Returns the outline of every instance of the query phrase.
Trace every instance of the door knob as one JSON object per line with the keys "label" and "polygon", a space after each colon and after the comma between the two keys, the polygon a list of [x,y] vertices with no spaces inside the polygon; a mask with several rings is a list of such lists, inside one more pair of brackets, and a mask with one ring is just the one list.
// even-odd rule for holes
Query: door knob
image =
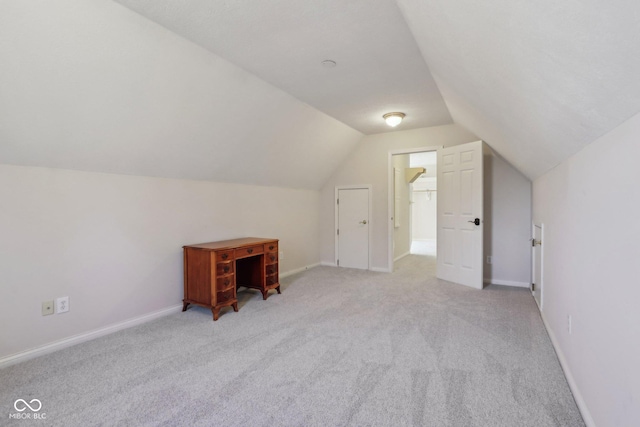
{"label": "door knob", "polygon": [[480,225],[480,220],[479,218],[475,218],[475,220],[471,220],[467,221],[470,223],[474,223],[476,226]]}
{"label": "door knob", "polygon": [[364,221],[360,221],[359,224],[365,224],[366,226],[367,222],[366,220],[362,220]]}

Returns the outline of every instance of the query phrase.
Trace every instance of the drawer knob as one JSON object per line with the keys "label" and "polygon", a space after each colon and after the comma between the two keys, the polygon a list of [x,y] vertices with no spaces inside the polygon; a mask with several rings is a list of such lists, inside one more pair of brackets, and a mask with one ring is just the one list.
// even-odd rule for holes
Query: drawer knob
{"label": "drawer knob", "polygon": [[230,267],[229,266],[225,266],[223,269],[225,273],[229,271],[230,269]]}
{"label": "drawer knob", "polygon": [[274,248],[274,245],[270,245],[269,248],[271,250],[275,249]]}
{"label": "drawer knob", "polygon": [[230,284],[230,280],[228,279],[227,278],[224,282],[224,284],[225,286]]}
{"label": "drawer knob", "polygon": [[253,249],[249,248],[251,249],[247,249],[247,251],[250,255],[253,251]]}
{"label": "drawer knob", "polygon": [[224,253],[226,254],[222,254],[221,258],[224,260],[226,260],[228,258],[228,254]]}
{"label": "drawer knob", "polygon": [[273,255],[271,255],[270,258],[271,261],[275,261],[276,257]]}

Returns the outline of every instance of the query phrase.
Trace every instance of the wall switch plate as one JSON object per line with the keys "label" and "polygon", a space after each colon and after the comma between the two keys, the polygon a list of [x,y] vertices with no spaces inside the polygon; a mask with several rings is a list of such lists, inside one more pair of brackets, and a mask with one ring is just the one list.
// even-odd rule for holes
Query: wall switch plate
{"label": "wall switch plate", "polygon": [[280,260],[284,259],[284,251],[280,251],[279,254],[279,259],[282,259]]}
{"label": "wall switch plate", "polygon": [[46,301],[42,303],[42,316],[54,314],[54,301]]}
{"label": "wall switch plate", "polygon": [[61,297],[56,299],[56,313],[61,314],[59,313],[64,313],[69,311],[69,297]]}

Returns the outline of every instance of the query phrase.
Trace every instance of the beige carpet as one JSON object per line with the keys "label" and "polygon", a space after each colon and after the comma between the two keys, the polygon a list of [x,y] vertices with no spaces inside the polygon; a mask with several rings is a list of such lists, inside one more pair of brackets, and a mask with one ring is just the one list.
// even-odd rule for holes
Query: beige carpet
{"label": "beige carpet", "polygon": [[[325,267],[319,267],[283,280],[283,295],[272,295],[264,302],[256,291],[240,291],[240,312],[223,311],[219,321],[212,322],[210,311],[198,307],[48,355],[0,370],[0,402],[4,410],[1,425],[89,426],[93,425],[248,426],[583,426],[581,419],[531,295],[526,289],[492,286],[479,291],[434,279],[434,258],[410,255],[399,261],[393,274]],[[46,422],[7,419],[16,399],[40,399]]]}

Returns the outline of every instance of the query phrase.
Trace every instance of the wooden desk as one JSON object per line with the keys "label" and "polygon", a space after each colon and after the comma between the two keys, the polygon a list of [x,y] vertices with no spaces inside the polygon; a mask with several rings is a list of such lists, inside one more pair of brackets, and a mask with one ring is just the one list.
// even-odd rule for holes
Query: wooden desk
{"label": "wooden desk", "polygon": [[241,238],[237,239],[183,246],[184,254],[184,288],[183,311],[186,311],[188,304],[194,304],[211,308],[214,321],[218,319],[220,308],[232,306],[234,311],[238,312],[236,289],[242,286],[260,290],[265,301],[270,290],[274,289],[280,294],[278,259],[278,240],[261,238]]}

